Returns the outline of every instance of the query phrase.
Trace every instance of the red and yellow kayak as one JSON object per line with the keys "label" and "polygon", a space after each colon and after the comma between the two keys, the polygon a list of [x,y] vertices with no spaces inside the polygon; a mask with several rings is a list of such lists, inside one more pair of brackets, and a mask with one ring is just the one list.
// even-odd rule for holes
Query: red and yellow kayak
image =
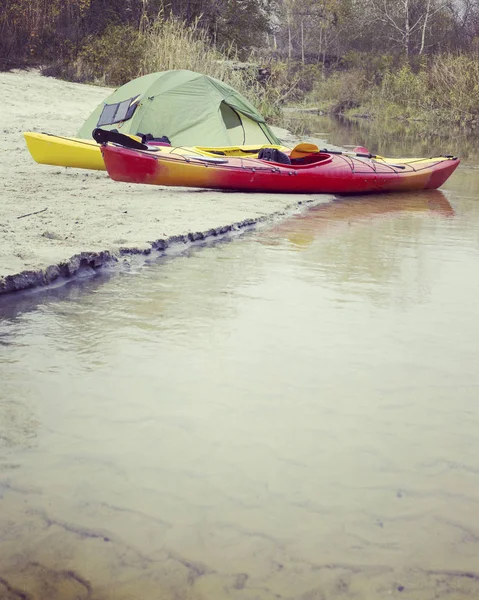
{"label": "red and yellow kayak", "polygon": [[257,158],[230,156],[204,156],[194,153],[182,155],[161,151],[133,149],[107,142],[100,147],[109,176],[116,181],[157,185],[207,188],[254,192],[291,193],[317,193],[354,194],[435,189],[441,186],[459,165],[459,159],[451,156],[441,156],[430,158],[387,158],[359,153],[337,153],[325,150],[305,154],[290,152],[290,164]]}

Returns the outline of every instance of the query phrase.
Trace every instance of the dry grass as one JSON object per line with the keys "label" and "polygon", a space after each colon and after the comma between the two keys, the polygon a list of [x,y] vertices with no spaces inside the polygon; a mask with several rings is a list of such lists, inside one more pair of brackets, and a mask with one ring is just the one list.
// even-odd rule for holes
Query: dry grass
{"label": "dry grass", "polygon": [[273,67],[268,81],[262,83],[258,79],[258,66],[253,63],[239,61],[236,49],[232,46],[220,49],[212,45],[205,31],[198,26],[198,22],[191,25],[176,19],[163,19],[161,13],[153,23],[145,25],[141,34],[145,39],[143,56],[140,62],[140,74],[146,74],[151,72],[178,69],[186,69],[205,74],[225,82],[249,99],[266,118],[279,114],[279,107],[287,91],[287,87],[294,87],[293,83],[284,81],[280,70]]}
{"label": "dry grass", "polygon": [[376,70],[356,67],[345,71],[334,73],[325,80],[318,82],[311,97],[318,104],[327,103],[330,111],[345,114],[366,114],[381,118],[389,117],[424,121],[433,127],[441,122],[459,125],[474,125],[479,123],[479,57],[474,54],[442,54],[430,58],[426,57],[412,65],[408,62],[396,66],[390,65],[383,69]]}

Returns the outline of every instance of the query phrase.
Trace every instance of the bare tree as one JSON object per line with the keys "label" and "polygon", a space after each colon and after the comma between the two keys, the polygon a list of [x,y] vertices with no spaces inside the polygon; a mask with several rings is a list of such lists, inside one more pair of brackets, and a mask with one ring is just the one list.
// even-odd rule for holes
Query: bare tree
{"label": "bare tree", "polygon": [[422,54],[425,49],[427,35],[432,26],[434,16],[447,7],[449,0],[369,0],[370,6],[369,14],[371,18],[371,24],[380,23],[391,43],[390,48],[399,47],[407,57],[415,50],[417,54]]}

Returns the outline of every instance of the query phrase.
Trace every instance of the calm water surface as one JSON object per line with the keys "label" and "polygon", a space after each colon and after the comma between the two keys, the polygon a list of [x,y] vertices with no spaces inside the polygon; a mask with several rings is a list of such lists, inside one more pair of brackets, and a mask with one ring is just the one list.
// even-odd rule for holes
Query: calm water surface
{"label": "calm water surface", "polygon": [[100,277],[44,292],[1,299],[0,313],[0,598],[10,600],[153,600],[292,599],[311,600],[458,599],[479,597],[479,268],[479,173],[471,158],[439,192],[341,199],[226,244],[191,249],[187,254],[109,277]]}

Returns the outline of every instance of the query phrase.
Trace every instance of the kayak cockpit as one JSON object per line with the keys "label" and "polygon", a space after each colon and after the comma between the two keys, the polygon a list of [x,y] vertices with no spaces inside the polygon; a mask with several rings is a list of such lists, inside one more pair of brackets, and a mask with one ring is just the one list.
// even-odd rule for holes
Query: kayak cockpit
{"label": "kayak cockpit", "polygon": [[262,148],[258,154],[258,159],[270,163],[285,165],[292,165],[296,167],[316,165],[319,163],[325,164],[331,161],[332,159],[330,154],[322,151],[309,151],[298,156],[292,151],[290,155],[287,154],[275,148],[269,147],[271,148]]}
{"label": "kayak cockpit", "polygon": [[303,166],[316,164],[321,163],[327,164],[327,163],[331,162],[332,158],[330,154],[322,152],[316,153],[299,158],[295,158],[291,159],[291,164],[295,166]]}

